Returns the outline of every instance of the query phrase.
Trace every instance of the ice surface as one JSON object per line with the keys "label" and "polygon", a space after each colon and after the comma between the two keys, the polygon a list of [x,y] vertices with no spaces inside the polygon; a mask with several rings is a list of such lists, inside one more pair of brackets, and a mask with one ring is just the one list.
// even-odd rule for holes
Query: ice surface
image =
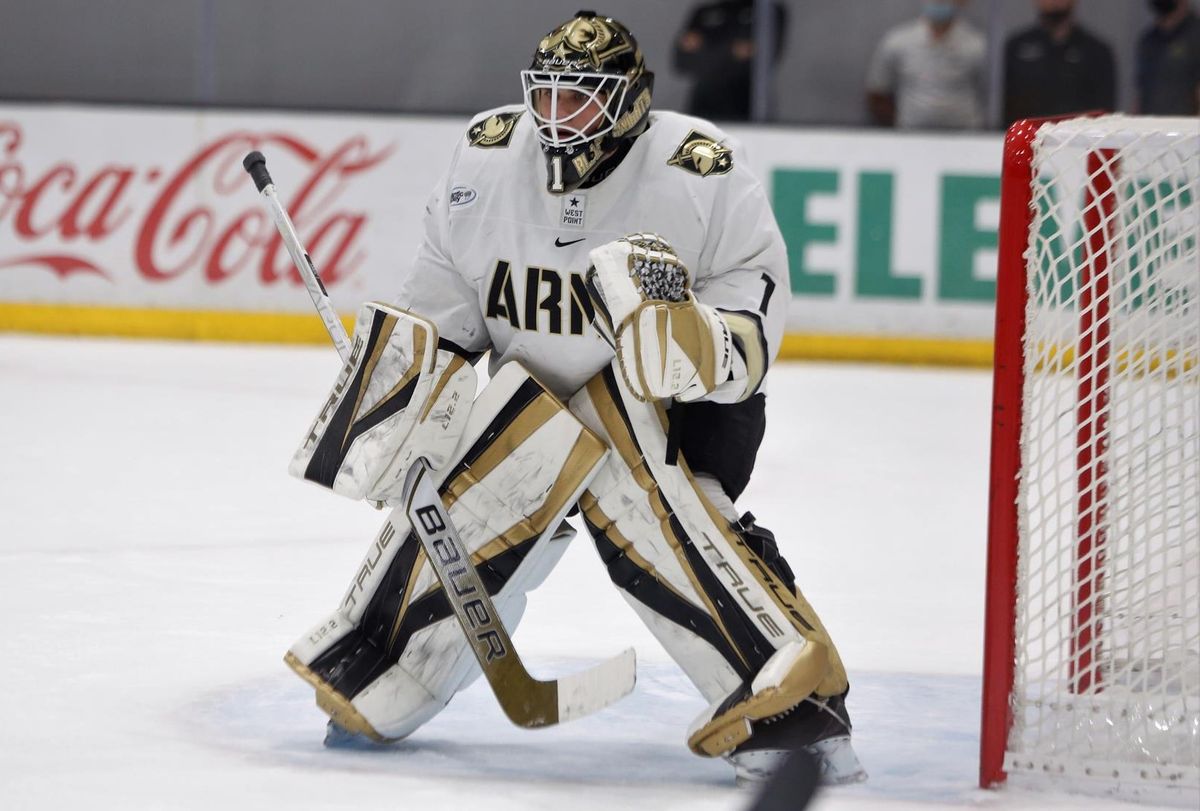
{"label": "ice surface", "polygon": [[[287,461],[324,397],[339,365],[331,348],[275,348],[0,336],[0,674],[0,807],[7,809],[221,808],[738,809],[750,802],[724,763],[696,758],[684,746],[684,730],[703,703],[612,587],[588,539],[579,537],[531,603],[515,639],[537,676],[563,673],[634,644],[640,657],[639,685],[632,697],[595,716],[549,730],[525,731],[507,724],[482,680],[455,699],[444,713],[398,747],[373,751],[328,751],[321,746],[323,719],[308,688],[280,662],[287,646],[336,603],[383,515],[286,476]],[[768,431],[755,479],[739,505],[775,531],[803,589],[828,624],[850,669],[857,749],[872,778],[866,785],[823,793],[817,808],[1116,808],[1116,802],[976,788],[990,376],[985,373],[806,364],[777,366],[772,373]]]}

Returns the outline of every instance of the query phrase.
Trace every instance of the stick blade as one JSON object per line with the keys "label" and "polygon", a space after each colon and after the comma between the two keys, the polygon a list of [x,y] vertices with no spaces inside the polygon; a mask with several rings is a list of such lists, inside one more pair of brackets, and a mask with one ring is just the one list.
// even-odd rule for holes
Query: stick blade
{"label": "stick blade", "polygon": [[589,715],[614,703],[630,693],[636,684],[636,654],[634,648],[628,648],[621,653],[586,670],[564,676],[557,680],[558,700],[558,721],[563,722]]}

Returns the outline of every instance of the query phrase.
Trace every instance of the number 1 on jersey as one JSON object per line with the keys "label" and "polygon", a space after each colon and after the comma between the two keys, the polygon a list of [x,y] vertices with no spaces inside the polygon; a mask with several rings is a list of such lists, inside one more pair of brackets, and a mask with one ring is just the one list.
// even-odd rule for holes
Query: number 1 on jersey
{"label": "number 1 on jersey", "polygon": [[562,176],[562,158],[559,156],[554,156],[550,163],[553,175],[552,180],[552,191],[561,192],[564,188]]}
{"label": "number 1 on jersey", "polygon": [[765,284],[765,290],[759,308],[760,313],[765,316],[766,315],[770,299],[776,287],[775,282],[770,278],[768,274],[763,273],[762,278]]}

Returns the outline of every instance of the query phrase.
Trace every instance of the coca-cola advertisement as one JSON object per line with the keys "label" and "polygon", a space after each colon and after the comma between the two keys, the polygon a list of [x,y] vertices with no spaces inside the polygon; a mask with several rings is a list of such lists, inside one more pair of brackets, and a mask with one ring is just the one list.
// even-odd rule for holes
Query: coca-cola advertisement
{"label": "coca-cola advertisement", "polygon": [[425,201],[465,124],[454,121],[415,119],[0,105],[0,302],[233,311],[304,312],[312,307],[278,234],[241,163],[249,150],[263,151],[281,196],[338,309],[352,313],[364,299],[390,296],[389,274],[414,255]]}

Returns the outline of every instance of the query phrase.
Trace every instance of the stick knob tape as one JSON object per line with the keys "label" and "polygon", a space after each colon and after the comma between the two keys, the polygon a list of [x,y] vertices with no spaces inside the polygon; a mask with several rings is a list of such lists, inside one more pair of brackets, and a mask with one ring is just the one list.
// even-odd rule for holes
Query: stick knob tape
{"label": "stick knob tape", "polygon": [[266,166],[266,162],[262,153],[256,150],[247,154],[243,161],[243,166],[253,180],[258,191],[261,193],[266,186],[272,184],[272,180]]}

